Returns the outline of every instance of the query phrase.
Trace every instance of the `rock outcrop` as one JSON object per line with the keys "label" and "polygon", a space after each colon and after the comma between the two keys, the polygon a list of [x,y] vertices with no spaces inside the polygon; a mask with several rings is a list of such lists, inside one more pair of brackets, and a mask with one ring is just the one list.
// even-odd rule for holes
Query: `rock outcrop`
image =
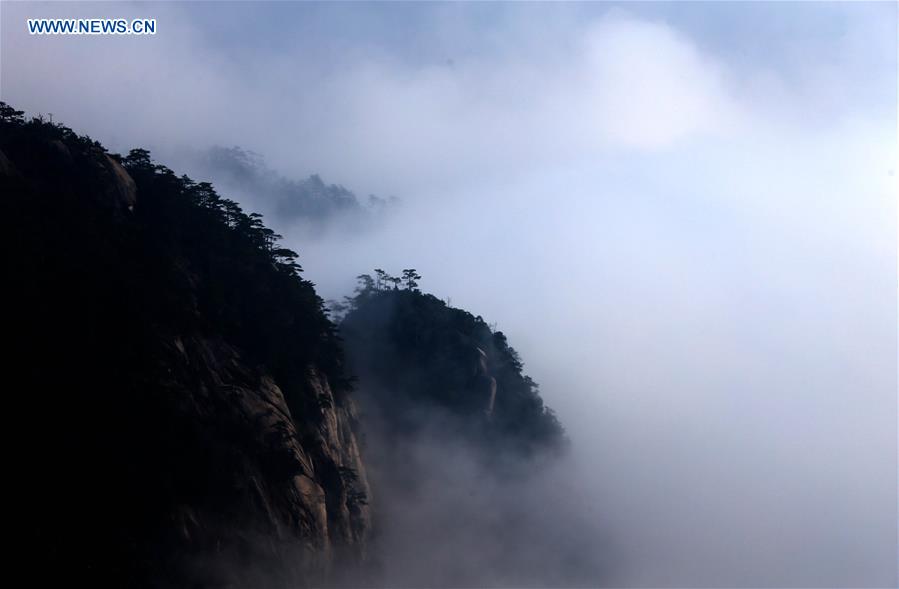
{"label": "rock outcrop", "polygon": [[480,386],[483,392],[484,400],[484,414],[489,418],[493,413],[496,399],[497,385],[495,377],[492,376],[488,368],[488,357],[485,351],[479,347],[475,346],[477,353],[477,357],[475,373],[475,380]]}
{"label": "rock outcrop", "polygon": [[370,491],[356,436],[355,406],[351,398],[335,396],[325,376],[314,367],[308,367],[306,384],[319,400],[322,414],[308,421],[294,417],[278,384],[268,375],[250,367],[236,349],[222,340],[195,336],[174,336],[166,342],[165,368],[170,376],[159,384],[177,401],[177,420],[192,423],[202,432],[208,423],[224,426],[204,433],[204,445],[214,453],[233,443],[231,436],[240,431],[242,452],[234,454],[217,484],[234,490],[230,513],[222,514],[204,502],[178,504],[169,516],[178,532],[173,548],[186,558],[186,577],[207,585],[268,586],[298,586],[329,581],[335,565],[354,566],[364,561],[370,520],[368,502]]}

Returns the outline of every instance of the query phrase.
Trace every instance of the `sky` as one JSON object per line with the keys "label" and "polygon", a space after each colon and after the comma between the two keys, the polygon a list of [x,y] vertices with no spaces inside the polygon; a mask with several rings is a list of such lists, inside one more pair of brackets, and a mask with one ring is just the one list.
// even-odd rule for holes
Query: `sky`
{"label": "sky", "polygon": [[[299,179],[315,172],[362,195],[397,196],[404,205],[381,226],[357,236],[338,231],[313,237],[275,218],[268,219],[300,253],[305,272],[327,299],[350,293],[356,275],[380,266],[394,273],[413,266],[424,276],[421,287],[498,325],[507,335],[572,437],[577,478],[595,500],[592,511],[620,557],[607,583],[620,586],[892,586],[896,585],[897,391],[896,303],[897,13],[896,3],[382,3],[212,2],[147,4],[2,2],[0,6],[0,99],[32,114],[46,113],[118,152],[142,145],[175,170],[190,172],[185,151],[235,145],[257,152],[282,176]],[[152,37],[39,37],[26,34],[26,17],[156,17],[159,31]]]}

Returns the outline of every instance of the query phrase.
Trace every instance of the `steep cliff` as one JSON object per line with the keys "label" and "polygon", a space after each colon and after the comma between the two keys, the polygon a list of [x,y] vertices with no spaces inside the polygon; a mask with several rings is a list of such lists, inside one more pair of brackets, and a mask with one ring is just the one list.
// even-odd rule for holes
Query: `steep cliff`
{"label": "steep cliff", "polygon": [[18,562],[34,582],[122,586],[188,586],[291,587],[330,582],[335,568],[357,567],[366,559],[370,490],[356,439],[357,417],[343,371],[339,342],[311,284],[300,277],[293,252],[279,248],[276,236],[207,185],[198,185],[152,163],[145,151],[119,159],[88,138],[44,121],[27,121],[6,105],[0,105],[0,200],[7,302],[4,322],[6,374],[22,382],[7,397],[9,447],[17,448],[9,467],[21,533],[15,536],[24,554]]}

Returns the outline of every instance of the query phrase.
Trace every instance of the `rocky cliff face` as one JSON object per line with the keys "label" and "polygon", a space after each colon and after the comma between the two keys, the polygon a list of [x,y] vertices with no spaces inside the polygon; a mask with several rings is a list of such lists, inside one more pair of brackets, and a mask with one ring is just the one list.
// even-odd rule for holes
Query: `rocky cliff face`
{"label": "rocky cliff face", "polygon": [[7,369],[28,384],[8,399],[7,411],[14,421],[6,432],[17,448],[8,474],[16,480],[14,505],[21,518],[21,564],[34,582],[141,587],[295,587],[329,584],[342,572],[365,564],[370,526],[368,480],[358,444],[356,410],[340,366],[340,348],[311,284],[299,278],[291,253],[276,246],[270,231],[207,186],[180,179],[139,152],[130,159],[111,156],[99,145],[62,127],[28,120],[0,104],[0,221],[9,297],[3,332],[15,345],[5,358]]}
{"label": "rocky cliff face", "polygon": [[309,365],[305,384],[320,403],[321,413],[315,420],[295,419],[280,388],[270,375],[250,367],[235,348],[223,340],[196,336],[175,336],[166,341],[165,366],[170,376],[158,384],[177,401],[175,421],[185,423],[207,437],[204,443],[213,452],[225,452],[217,485],[232,492],[224,511],[202,500],[175,505],[168,515],[175,532],[168,546],[183,557],[187,576],[203,585],[286,586],[327,583],[333,576],[335,566],[354,566],[364,562],[370,521],[368,502],[370,491],[354,430],[357,426],[354,401],[334,394],[325,375]]}

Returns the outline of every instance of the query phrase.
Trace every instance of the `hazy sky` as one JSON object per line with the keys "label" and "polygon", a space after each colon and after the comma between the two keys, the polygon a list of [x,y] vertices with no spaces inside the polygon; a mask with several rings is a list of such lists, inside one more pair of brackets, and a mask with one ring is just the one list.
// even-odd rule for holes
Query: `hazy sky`
{"label": "hazy sky", "polygon": [[[622,556],[612,584],[651,586],[891,586],[896,584],[896,379],[896,170],[896,3],[714,3],[348,4],[270,3],[1,3],[0,98],[30,113],[44,112],[116,150],[145,145],[176,170],[181,149],[235,144],[259,152],[284,176],[300,178],[314,171],[357,192],[399,197],[406,204],[386,226],[358,238],[340,234],[313,240],[286,227],[287,242],[298,248],[307,274],[328,298],[347,294],[360,271],[419,268],[423,288],[499,323],[571,433],[583,482],[594,491],[596,513]],[[76,16],[157,18],[155,37],[29,37],[25,18]]]}

